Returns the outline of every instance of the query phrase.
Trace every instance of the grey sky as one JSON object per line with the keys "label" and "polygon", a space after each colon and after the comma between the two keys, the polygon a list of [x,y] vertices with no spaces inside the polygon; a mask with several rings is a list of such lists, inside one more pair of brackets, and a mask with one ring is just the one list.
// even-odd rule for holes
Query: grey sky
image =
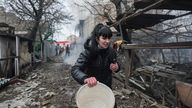
{"label": "grey sky", "polygon": [[0,6],[2,6],[4,1],[5,0],[0,0]]}

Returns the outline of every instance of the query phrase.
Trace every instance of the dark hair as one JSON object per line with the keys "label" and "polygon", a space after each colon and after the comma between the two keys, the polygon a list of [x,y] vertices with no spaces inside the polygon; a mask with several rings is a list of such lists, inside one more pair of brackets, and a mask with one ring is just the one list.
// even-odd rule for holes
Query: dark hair
{"label": "dark hair", "polygon": [[97,37],[101,36],[111,38],[112,36],[112,32],[109,27],[105,26],[103,26],[98,32],[98,36]]}
{"label": "dark hair", "polygon": [[92,32],[91,39],[93,47],[97,46],[98,43],[97,43],[96,39],[100,37],[101,36],[111,38],[112,36],[112,32],[109,27],[106,26],[101,23],[97,24],[94,28]]}
{"label": "dark hair", "polygon": [[108,37],[111,38],[112,36],[112,32],[109,27],[106,26],[100,23],[98,24],[94,27],[94,28],[92,32],[92,36],[91,37],[95,39],[99,37],[100,36]]}
{"label": "dark hair", "polygon": [[91,37],[97,37],[99,31],[104,25],[101,23],[100,23],[96,25],[91,33]]}
{"label": "dark hair", "polygon": [[[97,55],[98,48],[98,44],[96,40],[101,36],[111,38],[112,36],[112,32],[109,27],[106,26],[101,23],[100,23],[96,25],[91,33],[91,37],[88,38],[84,45],[85,48],[90,50],[92,54],[91,53],[92,56]],[[90,45],[89,47],[89,43],[91,43]]]}

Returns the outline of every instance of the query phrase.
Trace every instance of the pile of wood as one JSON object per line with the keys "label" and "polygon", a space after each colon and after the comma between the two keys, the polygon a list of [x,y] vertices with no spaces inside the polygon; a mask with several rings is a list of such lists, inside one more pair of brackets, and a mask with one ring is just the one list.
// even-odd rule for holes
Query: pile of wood
{"label": "pile of wood", "polygon": [[157,100],[158,100],[158,102],[165,106],[176,107],[177,99],[175,85],[176,80],[182,80],[182,82],[187,75],[187,73],[186,72],[178,71],[174,70],[172,66],[168,65],[157,64],[155,65],[150,66],[146,66],[136,69],[136,70],[131,76],[128,80],[130,85],[131,85],[136,88],[141,90],[141,91],[147,95],[152,97]]}

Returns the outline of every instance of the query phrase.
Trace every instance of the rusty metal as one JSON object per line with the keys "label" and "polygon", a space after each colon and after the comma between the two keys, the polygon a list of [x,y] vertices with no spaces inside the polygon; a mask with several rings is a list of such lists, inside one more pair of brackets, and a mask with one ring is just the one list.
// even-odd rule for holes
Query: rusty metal
{"label": "rusty metal", "polygon": [[184,105],[188,106],[188,107],[192,108],[192,84],[187,83],[179,81],[176,81],[176,86],[179,96],[179,97]]}

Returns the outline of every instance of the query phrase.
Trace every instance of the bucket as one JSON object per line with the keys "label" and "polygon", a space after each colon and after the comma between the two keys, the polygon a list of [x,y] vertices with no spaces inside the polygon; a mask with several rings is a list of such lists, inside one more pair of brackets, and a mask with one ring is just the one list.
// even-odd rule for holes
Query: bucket
{"label": "bucket", "polygon": [[113,108],[115,103],[115,98],[113,93],[111,89],[107,86],[101,83],[97,83],[97,85],[93,87],[88,87],[87,84],[84,85],[80,87],[76,94],[76,103],[78,107],[79,108]]}

